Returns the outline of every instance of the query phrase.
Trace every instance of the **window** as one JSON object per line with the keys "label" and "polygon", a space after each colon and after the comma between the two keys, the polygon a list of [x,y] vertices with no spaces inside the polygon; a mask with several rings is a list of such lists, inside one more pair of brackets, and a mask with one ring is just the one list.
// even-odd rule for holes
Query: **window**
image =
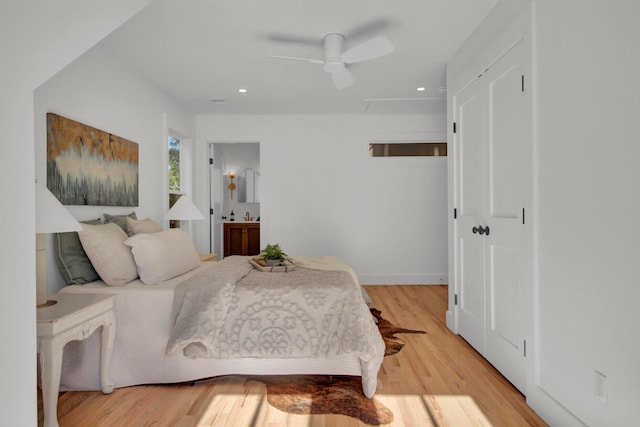
{"label": "window", "polygon": [[442,156],[447,156],[447,142],[415,142],[411,143],[369,143],[369,157],[404,157],[427,156],[433,156],[437,157]]}
{"label": "window", "polygon": [[168,136],[168,158],[169,180],[169,192],[182,192],[182,178],[181,173],[182,169],[181,164],[181,144],[180,140],[172,136]]}
{"label": "window", "polygon": [[[192,140],[185,134],[172,129],[168,129],[167,146],[167,178],[169,209],[183,195],[191,195],[192,187]],[[180,221],[170,221],[170,228],[180,228]]]}
{"label": "window", "polygon": [[[170,209],[173,205],[183,194],[182,177],[181,144],[180,140],[170,135],[168,138],[168,163],[169,207]],[[180,228],[180,220],[169,220],[169,228]]]}

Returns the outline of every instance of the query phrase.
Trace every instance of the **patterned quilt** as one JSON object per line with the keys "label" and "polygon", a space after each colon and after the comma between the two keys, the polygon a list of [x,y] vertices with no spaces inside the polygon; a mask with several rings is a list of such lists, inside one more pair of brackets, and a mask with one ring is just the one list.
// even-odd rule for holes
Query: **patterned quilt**
{"label": "patterned quilt", "polygon": [[363,391],[367,397],[373,397],[377,383],[377,376],[384,354],[384,344],[373,318],[363,298],[359,285],[348,268],[327,269],[326,264],[317,269],[299,267],[286,273],[262,272],[253,269],[247,257],[227,257],[177,287],[174,303],[175,324],[167,348],[168,355],[180,352],[190,358],[246,358],[250,357],[269,358],[329,358],[350,354],[360,359],[363,375]]}

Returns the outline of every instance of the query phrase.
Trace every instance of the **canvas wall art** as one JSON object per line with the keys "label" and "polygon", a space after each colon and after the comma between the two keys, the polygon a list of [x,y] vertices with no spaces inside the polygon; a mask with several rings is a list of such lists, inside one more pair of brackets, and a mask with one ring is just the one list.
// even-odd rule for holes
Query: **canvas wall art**
{"label": "canvas wall art", "polygon": [[138,144],[118,136],[52,113],[47,113],[47,188],[65,205],[122,206],[138,207]]}

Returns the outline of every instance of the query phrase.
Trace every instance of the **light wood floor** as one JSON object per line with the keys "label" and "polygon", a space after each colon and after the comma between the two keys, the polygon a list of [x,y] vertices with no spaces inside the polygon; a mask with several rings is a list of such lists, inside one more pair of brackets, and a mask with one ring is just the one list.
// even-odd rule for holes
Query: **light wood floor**
{"label": "light wood floor", "polygon": [[[455,427],[478,426],[547,426],[525,403],[524,397],[485,360],[462,339],[449,331],[444,323],[447,306],[447,287],[442,285],[428,286],[398,286],[366,286],[373,301],[373,306],[381,310],[383,317],[395,324],[408,328],[426,330],[426,335],[403,334],[398,336],[407,343],[399,354],[385,357],[379,376],[380,384],[375,397],[394,412],[393,426],[450,426]],[[196,385],[140,386],[117,389],[110,396],[97,392],[60,392],[58,408],[60,427],[93,426],[169,426],[173,427],[216,426],[262,426],[266,427],[293,426],[322,427],[365,426],[354,418],[338,415],[318,415],[308,416],[287,414],[271,407],[266,401],[264,384],[237,377],[228,377]],[[42,425],[42,404],[40,393],[38,399],[39,425]]]}

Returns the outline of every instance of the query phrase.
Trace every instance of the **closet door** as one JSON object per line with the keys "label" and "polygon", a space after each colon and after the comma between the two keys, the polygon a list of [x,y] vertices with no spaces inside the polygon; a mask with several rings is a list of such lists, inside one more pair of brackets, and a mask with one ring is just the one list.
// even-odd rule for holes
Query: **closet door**
{"label": "closet door", "polygon": [[484,240],[478,237],[477,232],[473,233],[484,217],[483,151],[484,119],[484,111],[480,80],[477,80],[454,97],[456,105],[458,123],[455,164],[458,189],[456,232],[457,247],[456,253],[458,262],[456,266],[458,281],[457,305],[458,331],[472,346],[482,353],[485,347],[484,324],[485,313],[484,284]]}
{"label": "closet door", "polygon": [[526,380],[526,371],[524,355],[523,294],[523,220],[524,198],[528,191],[524,188],[526,170],[524,159],[532,132],[528,126],[530,114],[526,108],[528,95],[523,89],[522,49],[517,45],[505,55],[482,76],[485,93],[486,128],[485,171],[485,222],[490,231],[485,237],[485,287],[486,309],[485,329],[486,343],[484,356],[507,378],[523,392]]}
{"label": "closet door", "polygon": [[457,126],[454,157],[458,216],[455,221],[457,290],[458,300],[456,311],[458,332],[520,390],[525,392],[526,372],[524,357],[523,292],[523,275],[522,266],[524,227],[524,199],[530,193],[525,187],[527,170],[524,159],[530,146],[530,114],[528,95],[523,90],[522,49],[517,44],[469,86],[454,96],[454,108]]}

